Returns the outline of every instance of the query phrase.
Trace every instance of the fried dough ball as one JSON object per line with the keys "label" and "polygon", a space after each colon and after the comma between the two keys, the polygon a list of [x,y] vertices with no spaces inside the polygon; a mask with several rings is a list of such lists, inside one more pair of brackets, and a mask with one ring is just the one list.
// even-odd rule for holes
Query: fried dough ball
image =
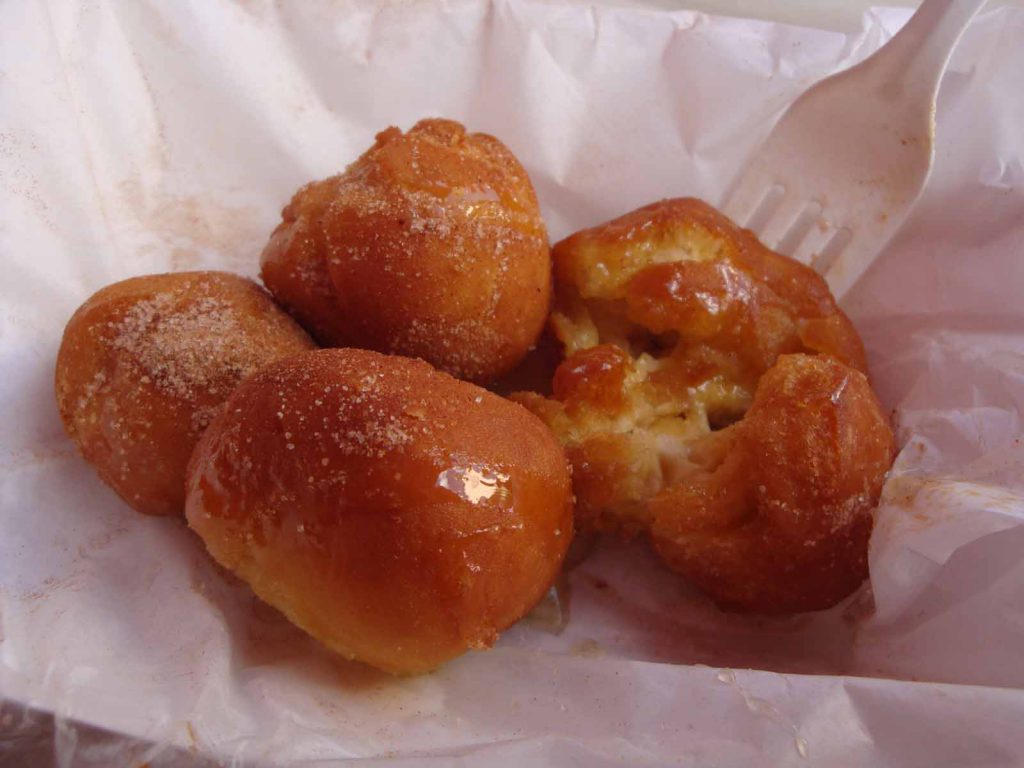
{"label": "fried dough ball", "polygon": [[188,272],[132,278],[101,289],[77,310],[66,327],[56,363],[55,386],[58,406],[65,429],[87,461],[94,465],[101,478],[137,511],[155,515],[182,514],[186,464],[197,441],[219,407],[242,380],[270,362],[315,347],[304,331],[253,281],[224,272]]}
{"label": "fried dough ball", "polygon": [[855,590],[868,575],[867,552],[873,515],[894,451],[892,432],[864,375],[826,356],[785,355],[762,377],[748,414],[735,425],[695,441],[689,450],[694,467],[649,501],[650,535],[656,550],[668,564],[714,598],[721,606],[765,613],[789,613],[827,608]]}
{"label": "fried dough ball", "polygon": [[378,134],[374,145],[340,175],[304,186],[292,198],[262,255],[262,280],[278,300],[325,346],[359,347],[424,359],[454,376],[483,383],[507,373],[519,362],[541,334],[549,308],[551,279],[548,241],[534,190],[524,168],[501,142],[487,134],[469,133],[456,121],[434,119],[421,121],[405,134],[393,127]]}
{"label": "fried dough ball", "polygon": [[[572,464],[578,530],[650,534],[661,555],[724,606],[768,613],[821,608],[837,602],[863,580],[871,515],[894,450],[891,430],[867,381],[864,349],[851,323],[839,309],[822,278],[811,269],[772,251],[706,204],[693,199],[665,200],[572,236],[554,246],[556,297],[551,326],[568,354],[554,375],[551,398],[524,392],[512,396],[543,418],[563,443]],[[785,482],[813,478],[794,512],[829,528],[824,537],[790,540],[811,528],[787,531],[779,515],[769,515],[777,496],[752,494],[743,483],[769,467]],[[775,431],[786,427],[791,454],[767,458]],[[716,529],[717,537],[693,538],[697,518]],[[848,474],[830,478],[820,468],[827,464]],[[816,446],[809,454],[797,450],[803,444]],[[846,439],[860,429],[864,441]],[[779,496],[779,503],[794,504],[793,498]]]}
{"label": "fried dough ball", "polygon": [[527,613],[553,583],[572,535],[571,484],[566,458],[548,429],[525,409],[480,388],[437,371],[424,362],[362,350],[332,348],[297,356],[265,369],[240,386],[198,445],[189,468],[187,518],[215,559],[249,583],[255,593],[332,650],[395,674],[426,672],[467,650],[489,647],[500,632]]}

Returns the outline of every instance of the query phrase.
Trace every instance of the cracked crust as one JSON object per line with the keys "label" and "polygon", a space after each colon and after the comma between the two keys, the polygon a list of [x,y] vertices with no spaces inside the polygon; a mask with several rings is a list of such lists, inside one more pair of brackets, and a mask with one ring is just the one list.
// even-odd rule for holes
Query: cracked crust
{"label": "cracked crust", "polygon": [[[824,281],[811,269],[775,253],[706,204],[693,199],[665,200],[567,238],[554,247],[556,299],[551,325],[567,356],[554,374],[552,398],[522,392],[513,396],[540,416],[561,439],[573,466],[579,530],[648,534],[664,559],[724,606],[760,612],[786,612],[827,607],[846,595],[866,577],[866,548],[878,495],[893,454],[892,432],[868,382],[863,347],[850,321],[838,308]],[[779,507],[806,524],[792,524]]]}

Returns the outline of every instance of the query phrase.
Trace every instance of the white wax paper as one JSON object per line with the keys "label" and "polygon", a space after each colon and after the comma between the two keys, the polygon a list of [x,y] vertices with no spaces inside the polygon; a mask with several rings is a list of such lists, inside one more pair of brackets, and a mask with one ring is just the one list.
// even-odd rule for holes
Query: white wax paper
{"label": "white wax paper", "polygon": [[[99,286],[133,275],[203,266],[256,274],[258,252],[299,184],[337,172],[370,144],[376,130],[439,114],[498,135],[519,155],[534,179],[553,240],[664,196],[696,195],[714,202],[784,107],[809,84],[870,54],[907,18],[906,10],[869,12],[850,34],[726,18],[522,0],[391,2],[39,2],[0,3],[0,691],[8,703],[56,712],[61,761],[69,765],[159,764],[173,747],[225,763],[313,765],[340,758],[367,758],[367,765],[824,765],[1012,765],[1024,759],[1024,448],[1020,441],[1024,376],[1024,9],[998,8],[979,15],[958,48],[940,93],[936,169],[925,195],[896,238],[843,302],[865,337],[879,394],[895,416],[901,448],[871,545],[871,587],[831,612],[768,621],[722,614],[637,545],[604,544],[571,575],[571,621],[560,635],[526,621],[507,631],[494,651],[468,654],[427,677],[397,680],[333,657],[212,566],[197,538],[178,521],[140,517],[104,487],[63,435],[52,396],[53,363],[63,325],[76,307]],[[91,752],[66,718],[124,734]]]}

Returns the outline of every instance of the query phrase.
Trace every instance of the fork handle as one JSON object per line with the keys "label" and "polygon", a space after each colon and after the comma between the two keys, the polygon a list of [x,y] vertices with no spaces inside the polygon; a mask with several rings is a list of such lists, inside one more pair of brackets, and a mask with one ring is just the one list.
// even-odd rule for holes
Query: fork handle
{"label": "fork handle", "polygon": [[952,52],[964,30],[987,0],[923,0],[917,11],[895,36],[872,57],[887,90],[897,99],[913,94],[930,102],[934,97],[942,75]]}

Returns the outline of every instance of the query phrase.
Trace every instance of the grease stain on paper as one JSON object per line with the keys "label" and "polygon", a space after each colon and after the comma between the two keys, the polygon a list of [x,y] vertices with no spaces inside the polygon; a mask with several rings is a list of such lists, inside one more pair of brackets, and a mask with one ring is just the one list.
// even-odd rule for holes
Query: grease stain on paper
{"label": "grease stain on paper", "polygon": [[748,709],[754,714],[765,718],[777,724],[790,731],[793,736],[795,749],[802,759],[807,759],[809,752],[807,741],[800,734],[797,725],[768,700],[753,695],[737,682],[735,673],[732,669],[724,668],[717,671],[716,680],[733,688],[739,693]]}
{"label": "grease stain on paper", "polygon": [[217,195],[175,195],[145,188],[138,178],[127,178],[117,185],[119,205],[134,218],[133,230],[144,237],[135,250],[142,256],[165,256],[168,260],[167,268],[172,271],[200,269],[224,269],[249,274],[254,272],[258,264],[258,256],[271,230],[255,207],[225,205]]}

